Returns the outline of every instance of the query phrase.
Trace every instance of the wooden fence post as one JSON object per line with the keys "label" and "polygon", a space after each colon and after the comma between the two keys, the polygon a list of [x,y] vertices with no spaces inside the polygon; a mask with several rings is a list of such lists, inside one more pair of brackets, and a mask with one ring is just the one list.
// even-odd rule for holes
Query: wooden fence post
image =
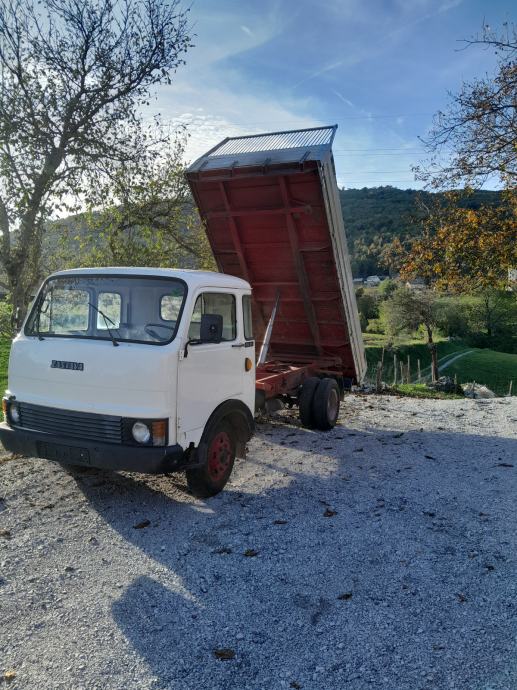
{"label": "wooden fence post", "polygon": [[382,365],[382,361],[377,362],[376,383],[376,392],[380,392],[381,388],[382,374],[382,370],[383,366]]}
{"label": "wooden fence post", "polygon": [[394,387],[397,383],[397,358],[396,354],[394,354],[393,361],[394,362],[393,369],[393,385]]}
{"label": "wooden fence post", "polygon": [[421,378],[421,363],[419,358],[417,361],[417,368],[418,382],[420,382]]}
{"label": "wooden fence post", "polygon": [[513,380],[510,380],[509,384],[508,397],[511,397],[512,393]]}
{"label": "wooden fence post", "polygon": [[411,383],[411,379],[410,360],[410,356],[408,353],[407,360],[407,382],[408,384]]}

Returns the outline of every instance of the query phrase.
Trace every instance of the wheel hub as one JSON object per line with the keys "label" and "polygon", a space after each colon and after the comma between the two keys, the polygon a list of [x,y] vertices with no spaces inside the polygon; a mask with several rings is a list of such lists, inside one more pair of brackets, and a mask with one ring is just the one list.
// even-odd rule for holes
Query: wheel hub
{"label": "wheel hub", "polygon": [[219,481],[229,469],[232,457],[232,447],[230,439],[226,432],[221,432],[215,436],[210,445],[208,453],[208,472],[212,479]]}
{"label": "wheel hub", "polygon": [[333,420],[337,417],[339,408],[339,399],[337,391],[333,388],[330,392],[327,402],[327,412],[329,420]]}

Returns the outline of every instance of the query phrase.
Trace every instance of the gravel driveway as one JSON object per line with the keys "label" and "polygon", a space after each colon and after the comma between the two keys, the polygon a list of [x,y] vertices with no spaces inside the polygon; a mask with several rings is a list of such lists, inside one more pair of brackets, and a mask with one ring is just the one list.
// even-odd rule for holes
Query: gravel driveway
{"label": "gravel driveway", "polygon": [[246,462],[239,462],[228,490],[205,503],[188,495],[181,479],[65,469],[48,461],[15,459],[0,463],[0,677],[8,688],[39,690],[255,689],[274,690],[278,688],[422,690],[514,690],[517,686],[517,399],[435,401],[352,395],[344,403],[339,426],[327,434],[307,431],[281,420],[260,424]]}

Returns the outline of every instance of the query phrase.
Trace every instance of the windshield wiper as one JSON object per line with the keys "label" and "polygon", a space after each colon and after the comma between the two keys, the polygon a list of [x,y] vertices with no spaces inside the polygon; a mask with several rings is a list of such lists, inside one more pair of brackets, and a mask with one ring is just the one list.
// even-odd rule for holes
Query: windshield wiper
{"label": "windshield wiper", "polygon": [[111,339],[113,346],[119,346],[119,343],[114,336],[108,324],[108,320],[117,331],[118,329],[115,323],[101,310],[94,304],[88,301],[89,306],[91,306],[104,320],[105,325]]}

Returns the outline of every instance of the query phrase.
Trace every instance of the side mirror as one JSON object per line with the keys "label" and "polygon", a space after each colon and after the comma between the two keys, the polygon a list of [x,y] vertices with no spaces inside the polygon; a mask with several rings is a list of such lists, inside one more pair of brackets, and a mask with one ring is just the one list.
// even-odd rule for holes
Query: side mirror
{"label": "side mirror", "polygon": [[201,316],[200,331],[200,342],[204,343],[205,342],[218,343],[222,340],[223,328],[223,317],[219,314],[204,314]]}

